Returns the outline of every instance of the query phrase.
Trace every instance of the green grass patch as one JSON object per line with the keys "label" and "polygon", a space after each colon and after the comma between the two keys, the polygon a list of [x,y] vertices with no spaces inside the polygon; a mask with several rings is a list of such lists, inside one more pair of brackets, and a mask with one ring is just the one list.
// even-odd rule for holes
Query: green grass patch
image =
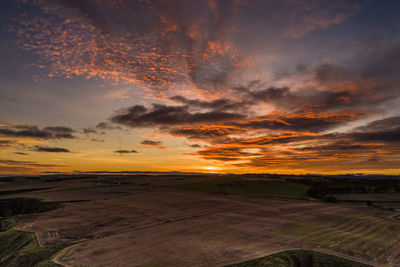
{"label": "green grass patch", "polygon": [[53,267],[61,266],[51,261],[52,257],[58,252],[71,244],[64,244],[50,245],[41,247],[34,233],[16,230],[13,228],[19,217],[14,215],[21,215],[48,211],[60,207],[60,203],[56,202],[45,202],[37,199],[23,198],[13,198],[9,199],[0,199],[0,215],[7,218],[0,218],[0,267],[5,266],[9,267],[16,266]]}
{"label": "green grass patch", "polygon": [[51,261],[51,257],[59,251],[69,245],[68,244],[52,245],[40,247],[34,233],[19,231],[11,229],[0,233],[0,266],[33,266],[42,267],[61,266],[52,262]]}
{"label": "green grass patch", "polygon": [[262,258],[227,266],[230,267],[335,267],[339,266],[344,267],[367,267],[370,265],[367,265],[353,261],[340,257],[335,256],[312,251],[304,250],[291,250],[273,254]]}
{"label": "green grass patch", "polygon": [[311,186],[282,180],[278,181],[243,180],[239,179],[219,179],[202,182],[186,184],[174,185],[170,187],[180,189],[195,190],[197,191],[219,193],[238,194],[273,197],[290,198],[303,198],[307,197],[307,192],[310,187]]}

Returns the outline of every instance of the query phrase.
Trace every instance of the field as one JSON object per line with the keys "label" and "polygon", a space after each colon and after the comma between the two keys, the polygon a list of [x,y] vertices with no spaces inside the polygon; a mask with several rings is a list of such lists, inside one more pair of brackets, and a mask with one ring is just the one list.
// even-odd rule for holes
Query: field
{"label": "field", "polygon": [[[275,178],[255,179],[247,177],[191,176],[94,176],[92,177],[49,178],[27,179],[21,178],[2,184],[0,198],[35,198],[57,203],[61,207],[44,212],[14,216],[14,227],[0,234],[35,233],[38,241],[36,248],[67,247],[57,252],[46,254],[47,260],[66,266],[225,266],[250,261],[288,250],[309,250],[373,266],[400,266],[400,221],[393,219],[400,211],[368,206],[363,202],[326,202],[306,197],[309,185]],[[42,190],[6,193],[12,191],[38,187]]]}
{"label": "field", "polygon": [[172,188],[185,189],[207,192],[219,193],[238,194],[258,196],[263,196],[287,198],[295,198],[299,199],[307,196],[307,191],[309,186],[282,180],[269,180],[265,181],[261,180],[229,179],[216,179],[198,183],[182,184],[171,186]]}
{"label": "field", "polygon": [[0,262],[1,266],[16,266],[14,267],[25,266],[52,267],[60,266],[50,260],[53,255],[68,245],[66,244],[51,245],[44,247],[39,246],[35,234],[22,231],[19,231],[10,229],[0,233]]}
{"label": "field", "polygon": [[301,266],[316,266],[333,267],[337,266],[346,267],[367,267],[367,265],[353,261],[343,258],[326,254],[316,252],[304,250],[290,250],[282,252],[273,254],[268,256],[253,260],[249,261],[228,266],[229,267],[258,267],[262,266],[269,267]]}

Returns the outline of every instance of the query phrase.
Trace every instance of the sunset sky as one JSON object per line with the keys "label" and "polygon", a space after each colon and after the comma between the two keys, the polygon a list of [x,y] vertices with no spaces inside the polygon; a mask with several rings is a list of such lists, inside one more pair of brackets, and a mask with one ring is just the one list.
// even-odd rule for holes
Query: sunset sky
{"label": "sunset sky", "polygon": [[400,174],[400,1],[380,0],[353,1],[339,0],[264,0],[136,0],[1,0],[0,5],[0,174],[55,172],[126,171],[169,171],[237,173],[367,173]]}

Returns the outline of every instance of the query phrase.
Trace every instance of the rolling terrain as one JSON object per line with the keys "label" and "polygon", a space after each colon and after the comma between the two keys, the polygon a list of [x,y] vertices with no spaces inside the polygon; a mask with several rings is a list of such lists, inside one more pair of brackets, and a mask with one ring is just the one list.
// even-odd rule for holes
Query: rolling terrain
{"label": "rolling terrain", "polygon": [[[250,261],[280,252],[301,249],[339,257],[370,266],[400,266],[400,222],[394,218],[399,212],[396,207],[389,209],[385,203],[368,205],[360,201],[320,200],[307,196],[310,185],[282,178],[272,177],[261,178],[213,176],[144,176],[37,177],[28,179],[21,176],[1,185],[0,199],[40,199],[52,208],[12,214],[12,225],[0,234],[29,233],[24,238],[32,238],[31,232],[37,239],[37,248],[58,248],[47,254],[47,262],[67,266],[224,266]],[[6,266],[6,259],[3,254],[1,261],[2,266]]]}

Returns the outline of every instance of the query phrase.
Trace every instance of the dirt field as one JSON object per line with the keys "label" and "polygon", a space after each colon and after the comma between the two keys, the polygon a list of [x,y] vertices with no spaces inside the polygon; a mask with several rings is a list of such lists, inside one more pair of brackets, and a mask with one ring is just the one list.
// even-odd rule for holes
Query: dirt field
{"label": "dirt field", "polygon": [[365,201],[393,201],[400,202],[400,193],[371,193],[367,194],[350,194],[332,195],[335,197],[339,200],[344,200]]}
{"label": "dirt field", "polygon": [[79,242],[60,253],[56,258],[57,262],[67,266],[223,266],[262,257],[272,253],[287,249],[300,248],[311,249],[345,257],[376,266],[400,266],[400,222],[392,218],[397,213],[373,208],[358,204],[329,204],[317,201],[279,199],[197,192],[188,190],[171,189],[166,185],[198,182],[202,178],[194,177],[179,178],[142,177],[144,178],[122,179],[131,183],[112,186],[100,185],[96,179],[75,180],[41,183],[52,189],[24,193],[25,196],[61,201],[79,201],[65,203],[63,208],[44,213],[24,216],[18,223],[18,229],[36,232],[41,245],[69,242]]}

